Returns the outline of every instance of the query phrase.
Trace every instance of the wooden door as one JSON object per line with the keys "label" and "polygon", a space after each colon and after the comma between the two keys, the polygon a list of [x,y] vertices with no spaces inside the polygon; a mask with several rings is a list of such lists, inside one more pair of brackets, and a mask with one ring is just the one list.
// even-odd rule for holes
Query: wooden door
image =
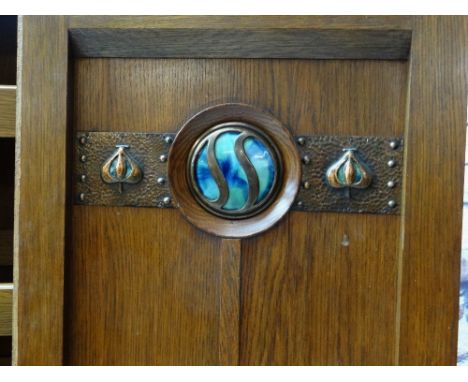
{"label": "wooden door", "polygon": [[[16,299],[15,356],[18,364],[292,365],[333,364],[338,365],[455,364],[464,143],[466,112],[466,55],[468,19],[455,17],[124,17],[30,17],[21,19],[20,131],[16,239]],[[306,212],[293,208],[270,229],[247,238],[224,238],[197,228],[176,208],[84,205],[77,202],[74,167],[78,132],[176,133],[192,117],[205,108],[226,103],[244,104],[271,115],[294,136],[330,136],[397,137],[402,139],[401,180],[397,183],[398,214]]]}

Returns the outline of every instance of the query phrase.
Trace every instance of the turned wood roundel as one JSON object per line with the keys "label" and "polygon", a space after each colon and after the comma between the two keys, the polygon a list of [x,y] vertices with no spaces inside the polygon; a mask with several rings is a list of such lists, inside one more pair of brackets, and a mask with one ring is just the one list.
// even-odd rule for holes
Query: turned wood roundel
{"label": "turned wood roundel", "polygon": [[222,104],[203,110],[187,121],[177,134],[169,153],[168,173],[174,200],[185,217],[193,224],[203,230],[222,237],[240,238],[255,235],[269,228],[281,219],[288,211],[294,201],[299,188],[301,173],[301,164],[294,140],[288,129],[272,116],[247,105],[239,104]]}

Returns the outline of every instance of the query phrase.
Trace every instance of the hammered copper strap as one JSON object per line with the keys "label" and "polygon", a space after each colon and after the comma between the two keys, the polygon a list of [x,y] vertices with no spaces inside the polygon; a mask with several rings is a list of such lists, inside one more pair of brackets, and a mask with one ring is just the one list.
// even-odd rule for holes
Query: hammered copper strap
{"label": "hammered copper strap", "polygon": [[[400,214],[403,164],[403,140],[399,138],[339,136],[302,136],[297,138],[297,148],[302,159],[302,185],[292,209],[309,212],[334,212],[396,214]],[[75,139],[74,178],[74,203],[86,205],[148,207],[173,207],[167,173],[167,161],[168,153],[174,133],[77,132]],[[345,150],[352,148],[356,159],[362,162],[364,168],[368,168],[373,176],[369,187],[362,189],[349,187],[337,188],[331,187],[326,178],[327,169],[342,157]],[[106,184],[101,178],[101,169],[103,164],[115,151],[117,145],[128,145],[127,152],[141,165],[144,176],[138,184],[123,184],[121,193],[119,184]]]}
{"label": "hammered copper strap", "polygon": [[[400,214],[403,161],[403,141],[399,138],[392,138],[353,136],[302,136],[297,139],[299,151],[302,159],[305,155],[310,158],[310,163],[302,165],[302,185],[293,208],[296,210],[314,212],[326,211],[337,212],[391,214]],[[327,182],[326,177],[327,169],[343,156],[344,150],[353,147],[357,158],[365,164],[372,172],[372,181],[366,189],[350,188],[333,189]]]}
{"label": "hammered copper strap", "polygon": [[[167,156],[174,134],[168,133],[140,133],[96,132],[77,132],[75,140],[74,177],[74,200],[76,204],[111,206],[154,207],[173,207],[170,198],[170,191],[167,176]],[[141,165],[144,176],[138,184],[123,184],[123,193],[119,189],[119,184],[106,184],[101,178],[101,168],[103,164],[115,151],[117,145],[128,145],[127,152]],[[162,156],[165,161],[160,161]]]}

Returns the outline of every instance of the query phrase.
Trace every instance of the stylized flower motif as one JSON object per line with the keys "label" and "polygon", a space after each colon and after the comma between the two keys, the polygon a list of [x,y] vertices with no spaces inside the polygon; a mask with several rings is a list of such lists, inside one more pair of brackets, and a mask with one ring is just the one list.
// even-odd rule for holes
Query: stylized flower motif
{"label": "stylized flower motif", "polygon": [[347,148],[341,158],[332,164],[328,169],[326,173],[326,180],[329,185],[334,188],[348,188],[365,189],[371,184],[372,180],[371,172],[365,163],[358,159],[355,154],[356,149],[352,148]]}
{"label": "stylized flower motif", "polygon": [[134,160],[126,150],[130,147],[127,145],[116,145],[117,150],[105,161],[101,169],[101,177],[104,182],[110,184],[119,183],[119,191],[123,193],[123,183],[134,184],[140,182],[143,177],[143,173],[140,166],[135,159]]}

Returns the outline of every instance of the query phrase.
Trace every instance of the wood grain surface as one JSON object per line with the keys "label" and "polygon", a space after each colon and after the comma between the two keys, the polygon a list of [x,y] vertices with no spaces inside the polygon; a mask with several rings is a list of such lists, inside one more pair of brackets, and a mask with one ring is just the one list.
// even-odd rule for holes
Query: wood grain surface
{"label": "wood grain surface", "polygon": [[452,365],[456,363],[457,349],[457,330],[458,326],[462,207],[468,87],[468,17],[429,17],[416,19],[411,59],[411,80],[408,88],[410,96],[407,113],[406,138],[406,175],[404,216],[402,230],[401,267],[402,277],[400,281],[401,311],[399,318],[401,330],[398,334],[399,347],[398,360],[399,364]]}
{"label": "wood grain surface", "polygon": [[71,46],[76,57],[180,58],[270,58],[323,59],[404,59],[408,57],[411,39],[411,30],[355,30],[290,28],[286,29],[274,28],[224,29],[177,28],[163,29],[152,28],[142,29],[121,29],[85,28],[70,30]]}
{"label": "wood grain surface", "polygon": [[[73,206],[72,252],[68,256],[67,275],[67,321],[65,339],[65,363],[79,364],[236,364],[238,360],[240,243],[230,240],[224,241],[197,230],[184,220],[177,210],[89,207]],[[183,78],[171,78],[176,81],[183,81],[188,73],[171,69],[173,62],[168,65],[163,61],[80,60],[75,61],[75,97],[74,126],[76,130],[112,131],[176,131],[163,123],[163,109],[167,119],[175,119],[180,125],[183,121],[175,102],[169,110],[166,103],[158,112],[151,100],[155,96],[168,101],[166,91],[177,87],[165,71],[169,70]],[[143,86],[136,93],[155,91],[160,94],[148,94],[147,105],[152,112],[130,111],[135,107],[145,107],[143,98],[136,99],[113,73],[117,71],[125,75],[147,77],[146,68],[154,75],[144,81],[128,78]],[[194,94],[182,87],[177,89],[190,98]],[[116,115],[123,105],[127,108],[127,112]],[[89,86],[99,77],[98,83],[105,86]],[[106,72],[111,74],[108,82],[103,76]],[[116,309],[121,309],[119,314],[112,313]],[[112,127],[121,123],[122,128]],[[78,294],[84,298],[75,299]],[[141,309],[137,315],[134,309]]]}
{"label": "wood grain surface", "polygon": [[13,362],[22,365],[62,363],[64,266],[66,201],[65,200],[67,159],[66,155],[67,131],[67,83],[68,57],[65,19],[60,17],[25,17],[19,19],[19,57],[18,100],[16,150],[17,157],[16,166],[14,246],[14,295]]}
{"label": "wood grain surface", "polygon": [[[241,363],[250,365],[293,364],[393,364],[394,337],[396,328],[397,266],[400,223],[398,216],[346,215],[330,213],[308,214],[294,212],[275,229],[256,239],[248,239],[243,244],[242,271],[242,286]],[[406,97],[407,63],[382,61],[340,62],[328,62],[297,63],[287,87],[271,92],[278,96],[277,110],[297,134],[360,135],[398,135],[403,133]]]}
{"label": "wood grain surface", "polygon": [[363,30],[369,29],[380,30],[413,30],[413,16],[373,16],[368,15],[364,16],[96,16],[92,17],[86,16],[69,16],[69,29],[90,28],[126,28],[130,29],[141,28],[158,28],[173,29],[181,28],[202,29],[210,28],[221,29],[271,28],[278,29],[299,28],[334,29]]}
{"label": "wood grain surface", "polygon": [[67,277],[65,363],[95,365],[154,364],[163,365],[175,363],[182,364],[218,364],[220,292],[218,279],[221,266],[220,252],[222,241],[195,230],[175,210],[167,210],[74,206],[73,211],[73,252],[68,254]]}
{"label": "wood grain surface", "polygon": [[12,298],[13,290],[13,283],[0,283],[0,336],[11,336],[12,332],[12,313],[13,309],[12,304],[13,296]]}
{"label": "wood grain surface", "polygon": [[396,324],[395,314],[399,218],[394,216],[325,214],[303,214],[294,211],[285,222],[256,240],[248,238],[243,245],[242,270],[243,289],[242,296],[241,365],[390,365],[394,363],[393,355]]}
{"label": "wood grain surface", "polygon": [[221,276],[220,279],[220,303],[219,318],[220,322],[219,327],[219,357],[218,361],[219,365],[228,366],[233,366],[238,365],[239,361],[240,327],[240,295],[241,287],[240,272],[242,248],[240,239],[223,239],[219,253],[221,266],[219,271]]}
{"label": "wood grain surface", "polygon": [[[115,208],[95,208],[74,206],[72,246],[66,276],[69,281],[66,347],[68,364],[102,363],[199,364],[217,364],[219,340],[213,328],[219,326],[219,310],[214,310],[222,290],[216,280],[231,275],[220,271],[218,248],[220,239],[196,231],[174,210]],[[399,222],[397,217],[293,213],[273,230],[243,242],[240,282],[240,364],[305,364],[318,363],[353,364],[392,364],[394,348]],[[76,59],[74,76],[75,94],[74,128],[81,131],[176,131],[188,117],[210,104],[237,101],[266,109],[299,134],[398,135],[403,133],[406,102],[407,63],[395,61],[218,60],[158,60]],[[182,312],[187,287],[196,310]],[[350,237],[349,248],[342,248],[341,241],[344,234]],[[169,308],[162,303],[178,301]],[[222,360],[228,347],[224,342]],[[190,286],[191,279],[202,281]],[[180,246],[189,239],[190,246]],[[151,325],[159,325],[156,332]],[[134,333],[147,333],[141,337]]]}
{"label": "wood grain surface", "polygon": [[15,131],[16,95],[16,86],[0,85],[0,138],[11,137],[15,137]]}

